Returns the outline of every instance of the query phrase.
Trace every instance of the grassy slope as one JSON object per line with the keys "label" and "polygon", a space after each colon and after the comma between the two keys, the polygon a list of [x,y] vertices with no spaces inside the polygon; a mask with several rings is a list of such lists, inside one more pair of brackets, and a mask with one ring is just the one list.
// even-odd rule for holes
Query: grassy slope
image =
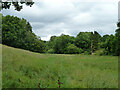
{"label": "grassy slope", "polygon": [[91,87],[92,88],[112,87],[113,88],[118,87],[118,59],[117,57],[109,56],[95,56],[75,55],[59,55],[41,54],[35,53],[23,50],[12,48],[7,46],[3,46],[3,54],[2,58],[3,62],[3,87],[21,87],[34,88],[38,88],[38,83],[41,83],[41,87],[44,88],[46,87],[51,88],[58,88],[58,84],[57,83],[58,77],[60,77],[60,81],[64,83],[60,86],[63,88],[87,88]]}

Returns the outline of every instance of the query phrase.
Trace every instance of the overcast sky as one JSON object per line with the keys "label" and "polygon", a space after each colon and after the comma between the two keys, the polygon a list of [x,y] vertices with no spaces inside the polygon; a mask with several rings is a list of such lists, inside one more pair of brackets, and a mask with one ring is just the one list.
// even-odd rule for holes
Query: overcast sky
{"label": "overcast sky", "polygon": [[20,12],[14,10],[13,6],[12,8],[8,10],[4,10],[2,11],[3,15],[12,15],[17,16],[21,18],[25,18],[28,22],[29,21],[33,28],[33,32],[38,36],[40,36],[42,40],[49,40],[51,36],[55,35],[57,36],[62,34],[66,34],[74,36],[76,36],[79,32],[84,31],[94,31],[94,30],[98,31],[101,35],[110,34],[115,34],[115,29],[117,28],[116,24],[118,21],[118,2],[114,1],[110,2],[102,2],[99,0],[99,3],[98,0],[94,0],[93,2],[89,2],[86,0],[82,1],[82,2],[79,0],[39,0],[39,2],[35,0],[35,4],[31,7],[25,6],[23,8]]}

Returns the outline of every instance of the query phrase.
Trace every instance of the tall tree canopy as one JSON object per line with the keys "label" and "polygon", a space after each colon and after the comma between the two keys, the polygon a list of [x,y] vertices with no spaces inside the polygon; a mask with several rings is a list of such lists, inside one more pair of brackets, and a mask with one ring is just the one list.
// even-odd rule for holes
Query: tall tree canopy
{"label": "tall tree canopy", "polygon": [[116,34],[115,35],[117,40],[116,43],[117,43],[116,48],[116,54],[119,55],[120,55],[120,23],[119,21],[117,25],[118,27],[117,31],[116,29]]}
{"label": "tall tree canopy", "polygon": [[115,35],[110,34],[112,35],[104,35],[102,38],[102,43],[101,41],[102,45],[101,43],[102,46],[101,46],[104,50],[104,54],[107,55],[113,55],[117,56],[120,55],[120,22],[117,23],[118,29],[114,32],[116,32]]}
{"label": "tall tree canopy", "polygon": [[80,32],[77,36],[75,40],[75,45],[80,48],[84,50],[85,51],[90,51],[91,43],[91,32]]}
{"label": "tall tree canopy", "polygon": [[45,48],[44,42],[37,37],[32,31],[32,28],[29,22],[28,23],[25,19],[21,18],[23,19],[20,18],[8,15],[4,17],[3,15],[2,20],[2,43],[7,45],[10,46],[18,48],[20,48],[32,51],[39,52],[44,52],[44,46]]}
{"label": "tall tree canopy", "polygon": [[68,44],[68,43],[72,42],[72,40],[70,36],[68,35],[66,35],[62,34],[61,36],[56,38],[55,41],[53,49],[55,50],[55,53],[62,54],[64,54],[66,52],[66,48]]}
{"label": "tall tree canopy", "polygon": [[96,31],[93,32],[95,33],[91,32],[91,51],[92,53],[97,50],[98,50],[100,46],[100,43],[101,35]]}
{"label": "tall tree canopy", "polygon": [[2,14],[0,12],[0,43],[2,43]]}

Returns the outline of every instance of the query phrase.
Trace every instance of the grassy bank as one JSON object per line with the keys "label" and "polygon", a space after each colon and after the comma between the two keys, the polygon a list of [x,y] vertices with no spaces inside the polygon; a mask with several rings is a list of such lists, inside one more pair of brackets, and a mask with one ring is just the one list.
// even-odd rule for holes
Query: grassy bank
{"label": "grassy bank", "polygon": [[43,54],[35,53],[19,49],[12,48],[7,46],[3,46],[2,49],[3,49],[2,64],[3,78],[2,76],[3,82],[3,88],[11,87],[18,88],[22,87],[29,88],[38,88],[38,84],[40,83],[41,84],[40,87],[43,88],[47,87],[48,88],[58,88],[59,85],[57,84],[58,80],[58,79],[63,83],[61,86],[61,88],[117,88],[118,86],[118,57],[112,56],[98,56],[92,55],[94,56],[82,55],[67,55],[47,54]]}

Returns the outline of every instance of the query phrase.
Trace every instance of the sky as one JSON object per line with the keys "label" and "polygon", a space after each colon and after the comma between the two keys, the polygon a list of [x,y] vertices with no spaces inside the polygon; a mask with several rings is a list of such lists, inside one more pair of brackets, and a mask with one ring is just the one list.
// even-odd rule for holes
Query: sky
{"label": "sky", "polygon": [[21,18],[25,18],[28,22],[29,21],[32,27],[33,31],[36,35],[41,37],[42,40],[44,40],[48,41],[52,35],[58,36],[62,34],[65,34],[73,36],[77,36],[78,33],[87,31],[88,32],[92,31],[96,31],[102,35],[109,34],[115,34],[115,29],[117,29],[117,27],[116,25],[118,21],[118,1],[116,0],[106,0],[106,2],[102,0],[83,0],[85,1],[77,0],[34,0],[35,2],[33,6],[32,7],[26,6],[24,5],[22,10],[19,12],[14,10],[14,8],[12,7],[8,10],[2,10],[3,15],[12,15],[17,16]]}

